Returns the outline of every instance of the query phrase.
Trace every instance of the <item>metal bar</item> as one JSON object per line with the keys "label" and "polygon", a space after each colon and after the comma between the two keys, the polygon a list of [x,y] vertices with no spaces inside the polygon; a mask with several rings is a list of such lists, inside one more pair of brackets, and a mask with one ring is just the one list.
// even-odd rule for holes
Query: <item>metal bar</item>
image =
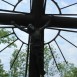
{"label": "metal bar", "polygon": [[17,39],[21,41],[22,43],[27,45],[27,43],[23,42],[17,35],[14,30],[14,28],[12,28],[13,32],[17,38]]}
{"label": "metal bar", "polygon": [[47,0],[44,0],[44,13],[46,9],[46,4]]}
{"label": "metal bar", "polygon": [[45,45],[50,43],[54,41],[58,36],[60,33],[60,29],[57,34],[53,39],[46,43],[44,43]]}
{"label": "metal bar", "polygon": [[55,5],[56,5],[58,9],[60,14],[61,14],[61,10],[58,4],[55,0],[50,0],[53,1]]}
{"label": "metal bar", "polygon": [[30,0],[30,12],[32,9],[32,0]]}
{"label": "metal bar", "polygon": [[7,12],[12,13],[16,13],[28,15],[29,13],[20,12],[18,11],[14,11],[2,9],[0,9],[1,12]]}
{"label": "metal bar", "polygon": [[33,33],[31,37],[31,41],[30,50],[30,57],[29,70],[29,77],[40,77],[42,74],[42,77],[44,77],[44,73],[45,75],[44,70],[44,37],[43,30],[41,34],[40,32],[38,37],[37,32],[37,31]]}
{"label": "metal bar", "polygon": [[77,33],[77,31],[70,30],[62,29],[57,28],[53,27],[50,27],[46,29],[50,29],[57,30],[63,31],[72,32]]}
{"label": "metal bar", "polygon": [[[48,27],[54,27],[67,28],[77,28],[76,23],[77,25],[77,18],[67,17],[63,17],[59,16],[61,17],[57,16],[50,16],[44,15],[43,17],[42,15],[41,22],[41,23],[39,26],[36,24],[39,28],[41,24],[42,26],[46,23],[44,22],[47,22],[48,20],[52,20],[51,21]],[[17,23],[15,24],[22,25],[26,25],[30,23],[35,24],[33,23],[40,22],[35,20],[35,22],[32,16],[33,15],[29,15],[15,14],[10,14],[4,13],[0,13],[0,24],[12,25],[11,22],[11,21],[15,21]],[[7,20],[5,20],[6,17]],[[19,22],[20,21],[22,22]],[[25,21],[27,22],[24,22]],[[70,26],[69,27],[69,25],[70,25]]]}
{"label": "metal bar", "polygon": [[[44,11],[44,7],[43,6],[44,0],[33,0],[32,3],[32,8],[31,13],[34,19],[34,24],[32,24],[36,29],[33,33],[30,34],[32,34],[31,37],[30,53],[30,57],[29,68],[29,77],[44,77],[44,30],[41,31],[37,30],[37,29],[41,28],[39,27],[44,25],[41,25],[40,21],[41,18],[44,13],[45,15]],[[39,35],[37,33],[38,31]]]}
{"label": "metal bar", "polygon": [[[18,24],[16,24],[13,20],[14,23],[11,22],[13,25],[6,25],[8,26],[4,25],[2,25],[4,26],[0,25],[0,28],[18,28]],[[22,29],[23,27],[23,29],[27,27],[23,26],[21,26]],[[16,25],[15,27],[14,25],[15,23]],[[19,25],[19,27],[20,27],[20,26]]]}
{"label": "metal bar", "polygon": [[0,38],[3,38],[11,35],[15,33],[11,33],[4,36],[1,36]]}
{"label": "metal bar", "polygon": [[54,54],[52,51],[51,46],[50,48],[50,44],[48,44],[49,48],[51,52],[51,54],[53,58],[58,71],[60,72],[59,68],[56,61]]}
{"label": "metal bar", "polygon": [[59,36],[65,40],[72,45],[77,48],[77,46],[72,43],[62,36],[60,34]]}
{"label": "metal bar", "polygon": [[17,6],[22,0],[18,0],[18,1],[14,7],[13,12]]}
{"label": "metal bar", "polygon": [[18,56],[20,51],[21,51],[23,44],[23,42],[18,52],[15,57],[13,62],[12,63],[10,67],[10,70],[12,68]]}
{"label": "metal bar", "polygon": [[[31,12],[34,17],[34,25],[33,23],[34,27],[39,28],[40,27],[41,23],[40,22],[42,15],[44,15],[45,14],[43,4],[44,6],[44,0],[33,0],[32,7],[32,8]],[[38,25],[39,23],[40,25]],[[37,26],[36,27],[36,25],[37,25]],[[42,26],[43,26],[43,25],[42,24]]]}
{"label": "metal bar", "polygon": [[[14,14],[4,13],[0,13],[0,24],[7,25],[12,25],[11,21],[12,22],[13,20],[16,24],[20,25],[24,25],[24,26],[30,23],[32,23],[33,19],[34,18],[30,15],[18,14]],[[19,22],[20,21],[22,22]],[[25,22],[24,23],[24,21],[25,21]]]}
{"label": "metal bar", "polygon": [[[44,10],[43,3],[44,5],[44,0],[33,0],[32,7],[32,14],[39,18],[38,16],[43,15],[44,14]],[[36,6],[36,7],[35,8],[35,6]]]}
{"label": "metal bar", "polygon": [[67,64],[67,62],[59,46],[56,40],[55,41],[55,42],[63,58],[66,64]]}
{"label": "metal bar", "polygon": [[14,5],[4,0],[1,0],[4,2],[12,6],[14,6]]}
{"label": "metal bar", "polygon": [[50,21],[50,19],[44,26],[39,29],[39,30],[43,30],[49,25]]}
{"label": "metal bar", "polygon": [[0,26],[0,28],[16,28],[18,27],[14,27],[12,26],[13,27],[6,26],[8,27],[4,26]]}
{"label": "metal bar", "polygon": [[16,27],[23,31],[26,31],[24,32],[28,33],[27,29],[25,29],[19,25],[14,22],[15,21],[10,22]]}
{"label": "metal bar", "polygon": [[17,39],[11,43],[1,50],[0,51],[1,52],[11,45],[16,41],[17,41]]}
{"label": "metal bar", "polygon": [[26,61],[26,68],[25,73],[25,77],[27,77],[27,70],[28,72],[27,68],[28,70],[28,65],[29,55],[30,43],[30,37],[29,35],[28,44],[27,52]]}
{"label": "metal bar", "polygon": [[77,14],[44,14],[47,16],[77,16]]}
{"label": "metal bar", "polygon": [[72,4],[71,4],[61,8],[59,9],[64,9],[77,4],[77,2]]}
{"label": "metal bar", "polygon": [[77,18],[72,17],[68,17],[58,16],[43,16],[42,18],[42,22],[41,20],[42,24],[43,24],[49,20],[51,20],[51,21],[48,27],[52,27],[65,28],[77,28],[76,24],[77,26]]}

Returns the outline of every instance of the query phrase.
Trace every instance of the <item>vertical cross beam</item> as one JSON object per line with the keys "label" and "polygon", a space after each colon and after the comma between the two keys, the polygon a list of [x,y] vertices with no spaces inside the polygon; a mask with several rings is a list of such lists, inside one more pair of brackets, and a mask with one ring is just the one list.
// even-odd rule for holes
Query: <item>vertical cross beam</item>
{"label": "vertical cross beam", "polygon": [[30,53],[30,60],[29,73],[29,77],[41,77],[42,74],[42,77],[44,76],[44,35],[43,37],[44,33],[43,32],[39,32],[38,30],[34,32],[31,36],[31,40]]}
{"label": "vertical cross beam", "polygon": [[29,77],[41,77],[42,74],[42,77],[44,77],[44,30],[40,31],[39,28],[43,26],[43,24],[42,26],[40,22],[42,21],[40,21],[42,16],[44,13],[44,7],[43,9],[44,0],[33,0],[32,4],[32,8],[31,12],[34,18],[34,24],[31,24],[34,26],[35,30],[32,34],[31,32],[31,39],[30,52],[30,58],[29,71]]}

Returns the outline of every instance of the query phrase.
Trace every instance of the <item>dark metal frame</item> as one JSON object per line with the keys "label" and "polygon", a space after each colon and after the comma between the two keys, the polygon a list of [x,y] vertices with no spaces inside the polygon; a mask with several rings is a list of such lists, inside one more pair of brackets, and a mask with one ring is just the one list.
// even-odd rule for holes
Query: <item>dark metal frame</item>
{"label": "dark metal frame", "polygon": [[[77,18],[67,17],[64,16],[77,16],[77,14],[63,14],[62,15],[61,10],[77,4],[77,3],[72,4],[64,7],[60,8],[58,4],[55,0],[51,0],[57,7],[59,11],[59,14],[45,14],[46,2],[48,0],[30,0],[30,7],[31,13],[27,13],[15,11],[16,6],[23,0],[18,0],[20,1],[15,4],[17,5],[14,5],[10,3],[5,0],[1,0],[8,4],[14,7],[13,11],[0,9],[0,11],[2,11],[6,13],[0,13],[0,24],[7,25],[15,25],[13,26],[1,27],[0,25],[0,28],[12,28],[13,32],[0,38],[3,38],[13,34],[15,34],[15,35],[17,38],[14,42],[10,43],[10,44],[0,51],[1,52],[9,46],[18,40],[19,40],[23,43],[22,44],[11,66],[11,68],[12,68],[18,55],[21,50],[21,49],[23,46],[23,44],[26,44],[28,46],[27,53],[27,58],[26,56],[27,61],[26,64],[25,77],[27,76],[27,66],[29,62],[29,77],[40,77],[40,76],[44,77],[44,49],[44,45],[48,45],[51,52],[51,54],[53,57],[53,58],[58,70],[59,70],[60,73],[60,71],[58,67],[57,63],[52,50],[50,44],[53,41],[55,41],[55,43],[59,50],[63,58],[67,65],[67,62],[61,50],[61,49],[56,40],[57,37],[59,36],[63,39],[65,40],[72,45],[77,48],[77,46],[72,43],[60,34],[61,31],[64,31],[77,33],[77,31],[68,30],[64,29],[59,29],[62,28],[73,28],[73,29],[77,28],[77,26],[74,25],[77,25]],[[58,32],[56,36],[50,41],[46,43],[44,43],[44,30],[45,28],[49,29],[58,30]],[[28,33],[29,33],[29,39],[28,44],[19,39],[15,32],[14,33],[14,28],[18,28]],[[9,12],[10,13],[7,13],[5,12]],[[28,25],[31,24],[31,26]],[[25,29],[26,27],[27,29],[27,30]],[[7,20],[4,19],[6,18]],[[26,22],[23,21],[25,20]],[[57,28],[54,27],[59,27]],[[34,30],[33,28],[34,26]],[[30,49],[30,53],[29,51]]]}

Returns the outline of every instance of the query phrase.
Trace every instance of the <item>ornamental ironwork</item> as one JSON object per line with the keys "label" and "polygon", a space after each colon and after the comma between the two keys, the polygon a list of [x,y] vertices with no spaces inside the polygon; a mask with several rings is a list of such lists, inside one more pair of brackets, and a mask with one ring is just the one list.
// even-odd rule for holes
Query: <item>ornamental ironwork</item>
{"label": "ornamental ironwork", "polygon": [[[51,47],[51,42],[52,44],[53,40],[59,50],[66,64],[68,64],[66,58],[65,58],[61,49],[57,41],[58,36],[59,37],[66,41],[67,42],[72,45],[76,48],[77,48],[77,45],[73,44],[72,42],[67,39],[62,35],[61,34],[62,31],[67,32],[77,33],[77,31],[71,29],[76,29],[77,28],[76,24],[77,26],[77,20],[76,16],[77,16],[76,14],[67,13],[69,14],[62,13],[62,10],[66,9],[73,6],[77,4],[77,2],[67,5],[63,7],[60,7],[58,1],[54,0],[50,0],[51,3],[52,1],[52,4],[57,8],[55,9],[54,10],[55,13],[53,13],[52,14],[53,10],[49,10],[49,12],[51,12],[51,14],[47,14],[46,11],[48,8],[47,9],[47,4],[49,0],[28,0],[29,3],[26,9],[28,9],[28,12],[25,12],[23,6],[22,8],[20,7],[22,10],[21,12],[19,8],[18,9],[19,11],[16,10],[19,5],[24,1],[27,1],[25,0],[19,0],[12,4],[10,1],[6,0],[1,0],[1,2],[3,2],[8,5],[12,7],[14,9],[10,10],[6,9],[7,8],[3,9],[0,9],[0,28],[4,28],[8,29],[6,28],[12,29],[12,32],[4,36],[0,37],[1,38],[2,38],[15,34],[13,35],[17,38],[14,41],[1,50],[0,51],[1,52],[7,48],[12,44],[16,42],[18,40],[22,42],[22,44],[19,49],[18,53],[16,55],[15,59],[14,59],[12,64],[11,65],[10,70],[13,67],[14,63],[16,60],[24,44],[27,46],[27,52],[26,63],[25,76],[23,77],[27,77],[27,73],[28,69],[27,67],[29,62],[29,77],[44,77],[45,73],[44,68],[44,45],[48,45],[48,46],[50,50],[50,52],[52,56],[56,66],[58,70],[59,71],[60,71],[58,67],[57,62]],[[50,41],[44,42],[44,33],[45,31],[43,30],[52,30],[57,31],[55,35]],[[16,32],[17,28],[27,34],[28,39],[27,41],[29,42],[26,42],[21,39],[18,36]],[[24,6],[25,7],[26,7],[25,3]],[[70,28],[70,29],[66,29],[66,28]],[[58,11],[58,13],[55,12]]]}

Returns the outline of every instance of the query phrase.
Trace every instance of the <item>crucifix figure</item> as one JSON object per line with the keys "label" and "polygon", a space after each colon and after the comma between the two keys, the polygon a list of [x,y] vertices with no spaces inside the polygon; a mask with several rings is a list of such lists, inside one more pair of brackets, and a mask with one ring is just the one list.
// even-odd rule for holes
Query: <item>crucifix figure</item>
{"label": "crucifix figure", "polygon": [[[22,2],[22,0],[18,0],[19,2],[15,5],[13,5],[4,0],[3,1],[5,2],[13,6],[14,6],[14,7],[13,11],[3,10],[0,9],[0,11],[5,11],[5,13],[0,13],[0,24],[5,25],[16,25],[17,23],[17,26],[13,26],[20,29],[26,32],[30,35],[30,52],[29,67],[29,77],[44,77],[45,72],[44,69],[44,29],[41,28],[50,28],[50,29],[52,28],[56,30],[58,28],[73,28],[77,28],[77,18],[75,18],[74,19],[74,15],[70,15],[73,16],[73,18],[71,17],[65,17],[69,15],[68,14],[66,15],[61,15],[61,9],[63,9],[70,6],[74,5],[74,4],[61,8],[59,8],[59,7],[55,0],[50,0],[54,2],[58,9],[60,14],[56,15],[58,14],[45,14],[46,2],[46,0],[29,0],[32,2],[31,5],[31,11],[30,13],[26,13],[15,11],[14,11],[16,7],[18,4],[18,3]],[[59,49],[60,49],[56,41],[55,40],[56,38],[59,34],[59,36],[67,41],[67,40],[60,35],[60,30],[61,30],[63,29],[58,29],[59,31],[58,35],[55,38],[53,39],[56,43]],[[45,26],[44,25],[49,21],[49,24]],[[69,40],[68,42],[70,43]],[[73,45],[72,42],[71,44]],[[75,44],[74,46],[76,47]],[[77,4],[76,2],[75,4]],[[55,26],[56,28],[54,28]]]}

